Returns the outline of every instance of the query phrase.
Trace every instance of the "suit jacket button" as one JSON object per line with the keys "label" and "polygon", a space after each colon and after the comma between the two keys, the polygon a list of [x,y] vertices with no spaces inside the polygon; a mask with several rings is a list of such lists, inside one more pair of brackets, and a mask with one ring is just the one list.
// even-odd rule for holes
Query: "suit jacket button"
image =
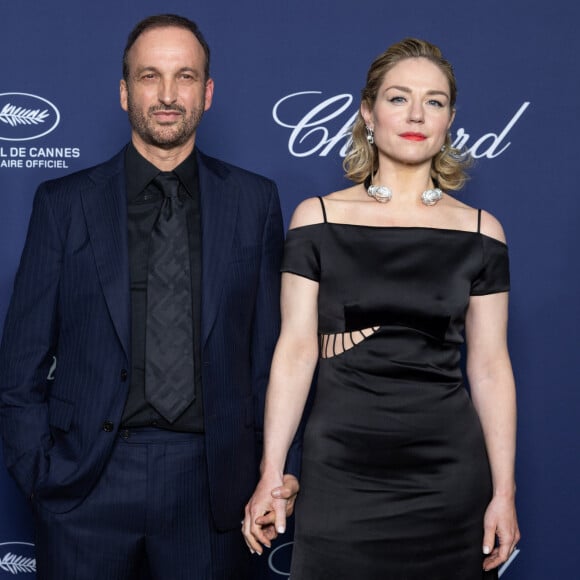
{"label": "suit jacket button", "polygon": [[120,378],[122,382],[126,381],[128,374],[127,370],[126,369],[122,369],[120,373]]}
{"label": "suit jacket button", "polygon": [[109,421],[105,421],[103,424],[103,430],[106,432],[112,432],[114,428],[114,426],[113,422]]}

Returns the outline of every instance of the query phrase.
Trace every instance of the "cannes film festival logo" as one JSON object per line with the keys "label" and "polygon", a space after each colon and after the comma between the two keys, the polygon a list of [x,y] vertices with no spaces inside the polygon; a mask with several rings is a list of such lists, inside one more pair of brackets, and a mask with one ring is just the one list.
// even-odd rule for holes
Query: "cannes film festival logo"
{"label": "cannes film festival logo", "polygon": [[26,542],[9,542],[5,543],[0,543],[0,579],[5,578],[9,578],[21,574],[35,574],[36,570],[36,562],[34,554],[34,544]]}
{"label": "cannes film festival logo", "polygon": [[0,141],[27,141],[42,137],[53,131],[58,125],[60,121],[60,113],[56,106],[45,98],[32,94],[16,93],[0,93]]}

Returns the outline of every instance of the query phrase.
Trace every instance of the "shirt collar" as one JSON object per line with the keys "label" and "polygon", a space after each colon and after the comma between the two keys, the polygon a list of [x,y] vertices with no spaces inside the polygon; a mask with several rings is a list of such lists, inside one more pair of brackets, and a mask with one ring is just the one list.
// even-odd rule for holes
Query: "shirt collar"
{"label": "shirt collar", "polygon": [[174,170],[181,183],[185,188],[190,196],[194,196],[196,194],[198,187],[198,169],[196,152],[194,148],[188,157],[178,166]]}
{"label": "shirt collar", "polygon": [[[127,147],[125,153],[125,173],[127,197],[129,202],[135,201],[150,183],[161,171],[141,155],[134,146],[131,141]],[[198,176],[197,158],[195,148],[194,148],[188,157],[178,166],[174,170],[182,185],[187,191],[190,196],[195,195],[197,190]]]}

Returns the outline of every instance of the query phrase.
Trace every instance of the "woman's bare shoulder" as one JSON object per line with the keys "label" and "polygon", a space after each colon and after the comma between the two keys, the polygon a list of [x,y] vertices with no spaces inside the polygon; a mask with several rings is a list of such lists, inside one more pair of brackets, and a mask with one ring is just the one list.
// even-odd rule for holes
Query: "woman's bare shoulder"
{"label": "woman's bare shoulder", "polygon": [[289,229],[320,223],[324,222],[324,217],[321,199],[318,197],[312,197],[303,200],[295,209],[290,222]]}
{"label": "woman's bare shoulder", "polygon": [[[478,227],[478,219],[480,219],[479,226],[479,231],[485,235],[496,239],[502,242],[506,242],[504,231],[501,224],[498,219],[488,212],[471,206],[451,196],[447,196],[448,206],[455,215],[458,221],[457,226],[458,229],[464,229],[470,231]],[[477,217],[480,211],[480,218]]]}
{"label": "woman's bare shoulder", "polygon": [[485,210],[481,210],[481,222],[480,231],[484,234],[501,242],[506,243],[506,238],[504,230],[499,220],[494,216]]}

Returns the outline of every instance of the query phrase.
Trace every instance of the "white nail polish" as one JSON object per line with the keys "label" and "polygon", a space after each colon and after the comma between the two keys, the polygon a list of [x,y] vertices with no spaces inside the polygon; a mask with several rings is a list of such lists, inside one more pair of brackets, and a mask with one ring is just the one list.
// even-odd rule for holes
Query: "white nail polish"
{"label": "white nail polish", "polygon": [[285,528],[283,526],[279,526],[277,529],[278,533],[282,534],[285,533]]}
{"label": "white nail polish", "polygon": [[484,546],[483,549],[483,554],[488,555],[490,552],[490,550],[489,546]]}

